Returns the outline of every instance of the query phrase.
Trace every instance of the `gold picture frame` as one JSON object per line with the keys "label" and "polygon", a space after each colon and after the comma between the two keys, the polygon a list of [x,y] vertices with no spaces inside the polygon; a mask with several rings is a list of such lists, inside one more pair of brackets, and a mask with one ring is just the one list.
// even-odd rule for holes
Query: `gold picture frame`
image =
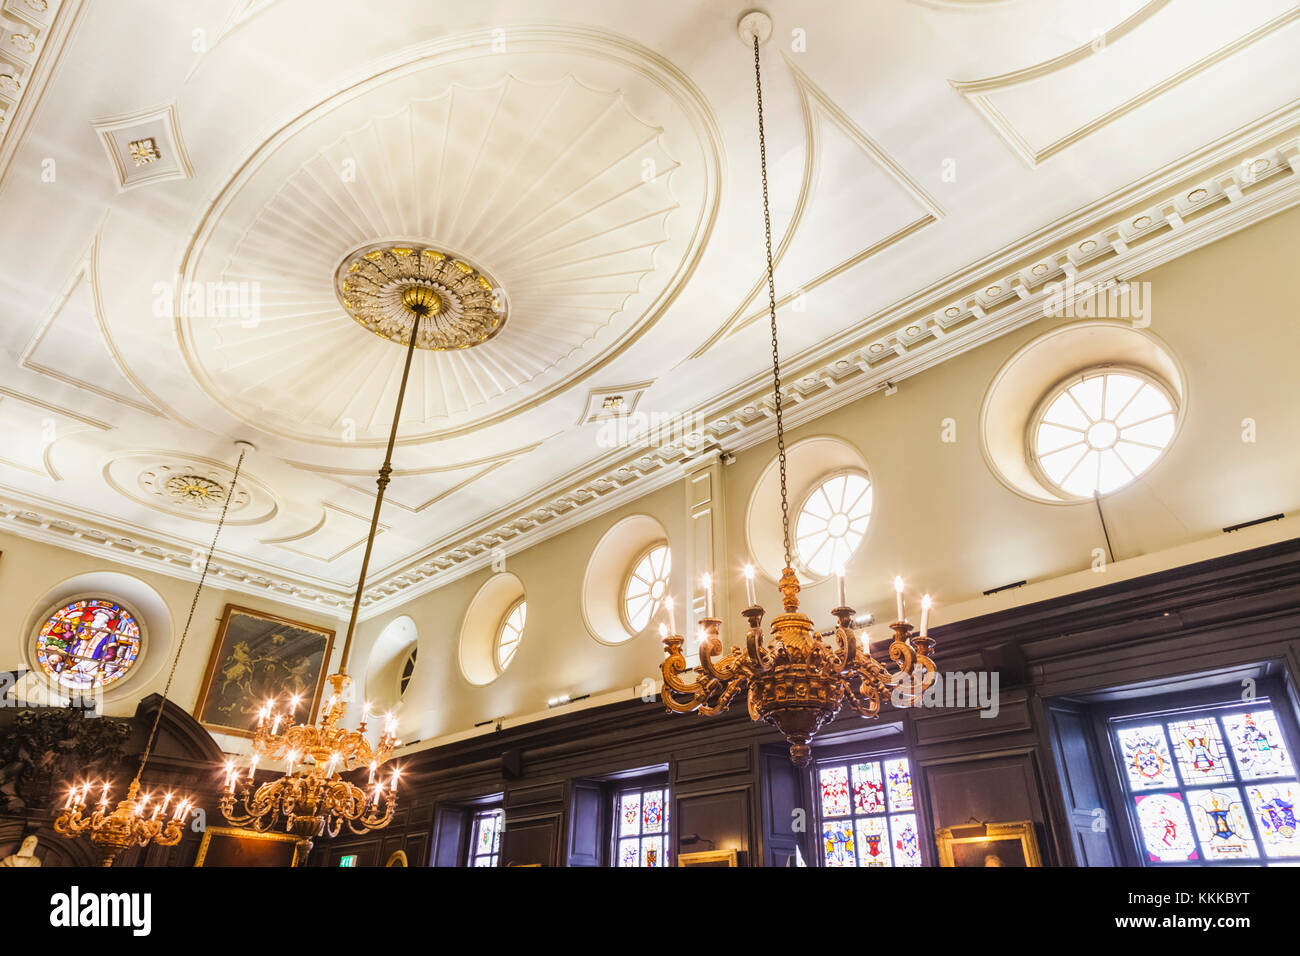
{"label": "gold picture frame", "polygon": [[964,868],[986,866],[1041,867],[1042,863],[1036,838],[1034,821],[1016,821],[1005,823],[973,824],[954,827],[939,828],[935,832],[940,867],[960,867]]}
{"label": "gold picture frame", "polygon": [[288,859],[287,867],[298,866],[298,838],[290,834],[260,832],[242,828],[206,827],[193,867],[261,866],[282,867],[287,866],[282,860]]}
{"label": "gold picture frame", "polygon": [[250,608],[226,604],[201,685],[194,716],[207,730],[251,738],[257,710],[268,697],[280,697],[296,688],[304,696],[299,706],[298,718],[310,723],[316,713],[336,631]]}
{"label": "gold picture frame", "polygon": [[738,867],[738,852],[734,850],[728,850],[706,851],[678,854],[677,863],[678,867]]}

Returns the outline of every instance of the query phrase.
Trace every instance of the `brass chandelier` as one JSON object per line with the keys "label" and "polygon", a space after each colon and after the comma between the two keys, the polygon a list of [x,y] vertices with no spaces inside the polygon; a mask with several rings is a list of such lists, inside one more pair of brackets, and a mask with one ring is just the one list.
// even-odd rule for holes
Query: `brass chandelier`
{"label": "brass chandelier", "polygon": [[[71,786],[68,798],[53,825],[57,833],[69,839],[86,834],[100,852],[102,866],[110,868],[121,853],[134,846],[173,846],[180,842],[194,802],[193,798],[168,792],[160,797],[140,791],[141,778],[153,748],[169,691],[230,505],[249,444],[240,440],[240,454],[223,505],[220,517],[197,584],[191,606],[162,695],[163,700],[155,717],[139,767],[123,799],[109,810],[111,782],[81,782]],[[88,812],[92,792],[98,789],[99,799]]]}
{"label": "brass chandelier", "polygon": [[[824,642],[808,616],[798,612],[800,586],[792,561],[776,308],[761,83],[760,44],[771,34],[771,20],[764,14],[752,11],[740,20],[740,36],[753,44],[772,351],[773,392],[779,467],[785,567],[778,583],[784,612],[772,618],[770,639],[765,640],[761,622],[765,612],[754,596],[752,569],[746,569],[748,605],[742,613],[748,625],[744,646],[734,646],[722,657],[721,620],[713,617],[710,598],[698,635],[700,662],[687,679],[682,637],[661,624],[660,631],[666,655],[661,668],[664,682],[663,700],[669,712],[692,712],[713,716],[725,712],[736,697],[746,692],[750,717],[774,725],[789,741],[791,761],[800,768],[810,762],[812,737],[847,704],[867,719],[879,715],[883,695],[903,705],[915,704],[937,676],[928,631],[929,597],[924,598],[921,632],[914,632],[905,617],[902,580],[895,579],[898,619],[893,624],[889,656],[897,671],[874,659],[854,627],[855,610],[847,606],[842,571],[839,576],[839,606],[831,611],[837,620],[833,643]],[[711,579],[704,586],[711,599]]]}
{"label": "brass chandelier", "polygon": [[[336,837],[344,827],[356,835],[387,827],[396,811],[399,770],[395,769],[386,782],[377,778],[379,767],[391,759],[396,742],[396,718],[387,715],[381,737],[373,748],[366,736],[369,704],[356,731],[338,726],[346,715],[351,678],[346,671],[386,487],[390,482],[393,452],[410,371],[422,320],[431,318],[441,310],[441,299],[425,285],[413,281],[395,292],[396,298],[412,322],[385,459],[378,473],[376,498],[339,669],[327,678],[332,688],[316,723],[294,723],[300,698],[291,698],[282,713],[277,700],[268,700],[260,710],[246,780],[242,769],[226,764],[226,787],[220,805],[223,816],[232,824],[262,832],[279,827],[298,838],[298,861],[305,860],[317,836]],[[257,785],[254,776],[259,760],[284,761],[288,769],[276,779]],[[341,774],[368,767],[368,779],[364,789]]]}

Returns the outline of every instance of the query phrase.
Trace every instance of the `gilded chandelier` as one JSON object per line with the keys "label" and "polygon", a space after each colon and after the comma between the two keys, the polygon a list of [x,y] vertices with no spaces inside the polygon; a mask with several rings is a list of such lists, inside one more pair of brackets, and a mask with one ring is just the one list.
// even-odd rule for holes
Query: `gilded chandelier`
{"label": "gilded chandelier", "polygon": [[788,739],[792,763],[802,767],[810,762],[812,737],[847,704],[865,718],[879,715],[883,695],[904,706],[917,702],[936,677],[928,628],[929,597],[924,598],[921,630],[915,634],[905,618],[902,581],[896,578],[898,620],[891,625],[894,633],[888,656],[899,668],[895,671],[875,660],[853,627],[854,610],[846,605],[843,572],[839,574],[839,605],[832,612],[838,620],[833,643],[824,642],[808,616],[798,612],[800,585],[792,565],[782,402],[761,83],[760,44],[771,32],[771,20],[757,11],[741,18],[741,36],[753,42],[771,336],[774,404],[777,437],[785,564],[779,583],[784,612],[771,620],[771,637],[765,640],[762,628],[763,608],[756,603],[752,569],[746,569],[749,606],[742,612],[748,625],[744,647],[734,646],[722,658],[721,621],[712,615],[712,580],[705,576],[706,617],[702,620],[699,639],[700,664],[687,679],[682,637],[660,626],[666,656],[661,668],[664,680],[663,701],[670,712],[698,711],[705,716],[719,715],[740,695],[746,692],[750,718],[771,723]]}
{"label": "gilded chandelier", "polygon": [[[149,845],[172,846],[180,842],[194,801],[187,796],[178,799],[169,791],[160,799],[148,793],[140,794],[140,780],[152,751],[170,687],[226,517],[249,444],[241,441],[236,443],[241,450],[210,547],[193,597],[191,606],[162,695],[163,699],[154,720],[140,764],[124,798],[109,810],[111,782],[74,784],[54,826],[56,832],[71,839],[86,834],[100,852],[102,865],[109,868],[122,852],[132,847]],[[99,790],[100,798],[88,814],[87,808],[93,786]]]}
{"label": "gilded chandelier", "polygon": [[[345,695],[352,678],[340,672],[329,677],[333,692],[324,705],[319,724],[294,724],[294,715],[298,701],[292,698],[284,713],[277,712],[273,700],[262,707],[253,741],[254,752],[242,791],[235,793],[242,772],[231,763],[227,765],[226,791],[221,800],[222,815],[233,824],[265,832],[283,822],[285,831],[298,837],[300,858],[305,858],[317,836],[337,836],[345,824],[353,834],[386,827],[395,812],[398,771],[394,769],[388,786],[376,779],[378,767],[391,757],[395,741],[396,720],[388,715],[380,742],[372,749],[366,736],[369,708],[355,731],[337,726],[346,713]],[[284,775],[254,788],[254,774],[259,758],[286,762],[288,769]],[[368,766],[368,783],[364,789],[338,774]]]}
{"label": "gilded chandelier", "polygon": [[[379,743],[372,749],[366,736],[369,704],[356,731],[338,726],[345,716],[351,679],[346,670],[385,491],[392,473],[392,457],[414,351],[419,339],[421,321],[438,314],[442,301],[424,285],[411,281],[393,292],[411,322],[406,356],[384,462],[378,472],[376,498],[339,670],[327,678],[332,689],[315,724],[294,724],[299,698],[291,699],[286,713],[278,713],[274,699],[262,707],[253,740],[253,752],[241,790],[235,793],[244,772],[227,763],[226,791],[220,804],[223,815],[233,825],[264,831],[279,827],[298,838],[299,859],[304,861],[316,837],[337,835],[345,826],[356,835],[387,826],[396,812],[398,772],[395,768],[388,787],[376,779],[378,768],[391,758],[396,741],[396,720],[388,715]],[[284,761],[288,769],[278,778],[256,786],[255,773],[259,760]],[[343,778],[341,774],[367,767],[370,774],[365,788]]]}

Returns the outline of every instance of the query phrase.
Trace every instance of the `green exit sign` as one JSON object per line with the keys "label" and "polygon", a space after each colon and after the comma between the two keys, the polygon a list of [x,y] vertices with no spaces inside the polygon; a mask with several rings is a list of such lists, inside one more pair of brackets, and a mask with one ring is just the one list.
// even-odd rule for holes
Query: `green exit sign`
{"label": "green exit sign", "polygon": [[358,857],[354,854],[349,855],[345,855],[340,858],[339,865],[341,867],[355,867]]}

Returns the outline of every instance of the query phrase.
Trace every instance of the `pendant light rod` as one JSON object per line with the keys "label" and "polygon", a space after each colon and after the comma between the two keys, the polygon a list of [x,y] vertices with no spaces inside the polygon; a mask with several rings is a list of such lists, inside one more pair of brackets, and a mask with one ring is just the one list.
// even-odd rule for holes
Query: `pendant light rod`
{"label": "pendant light rod", "polygon": [[408,379],[420,325],[420,319],[429,314],[429,306],[412,301],[406,305],[413,318],[410,340],[408,344],[402,376],[384,461],[378,472],[377,483],[377,493],[342,654],[338,672],[345,675],[348,662],[379,519],[386,488],[389,483],[392,469],[392,456],[401,416]]}
{"label": "pendant light rod", "polygon": [[758,128],[766,251],[766,274],[769,297],[774,406],[776,421],[784,552],[784,567],[792,567],[792,558],[787,481],[787,461],[784,437],[782,399],[771,231],[761,78],[760,48],[760,32],[755,28],[752,34],[754,57]]}
{"label": "pendant light rod", "polygon": [[132,787],[133,791],[138,785],[154,745],[167,698],[196,609],[198,601],[211,565],[217,543],[221,534],[247,451],[252,446],[247,442],[239,441],[240,452],[231,481],[227,489],[219,520],[206,556],[185,623],[162,694],[163,701],[156,714]]}

